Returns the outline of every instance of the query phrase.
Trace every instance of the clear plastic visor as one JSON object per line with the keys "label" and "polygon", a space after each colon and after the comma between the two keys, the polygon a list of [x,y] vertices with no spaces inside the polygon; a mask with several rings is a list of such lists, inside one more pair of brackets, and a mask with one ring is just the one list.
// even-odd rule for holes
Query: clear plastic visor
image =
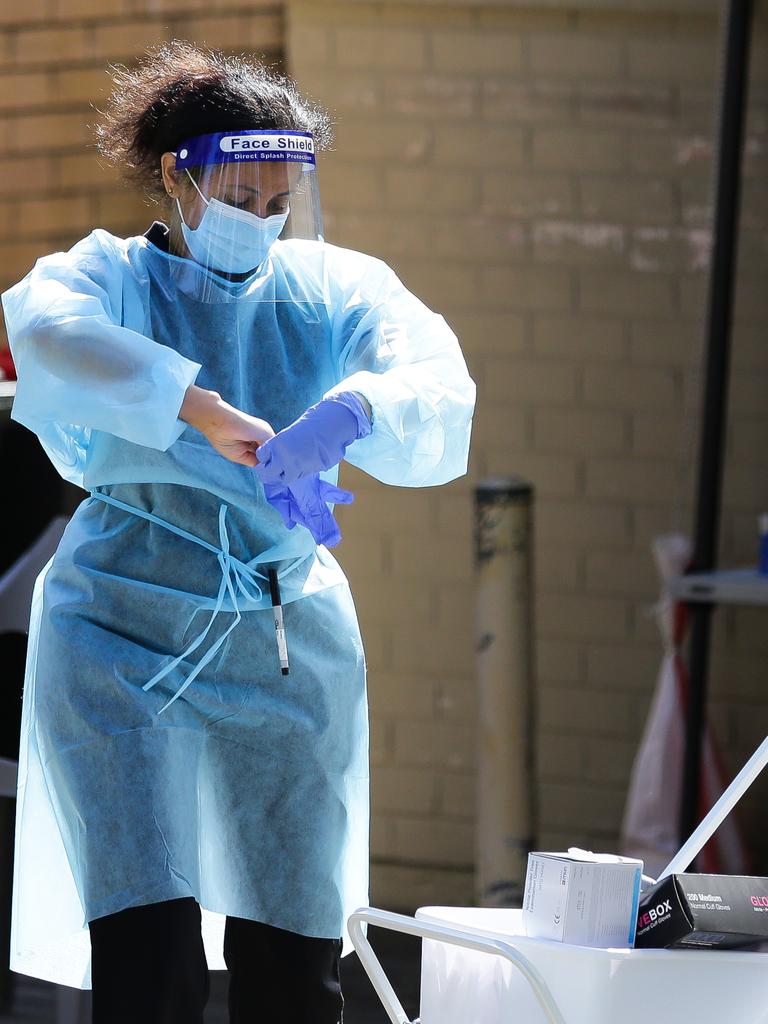
{"label": "clear plastic visor", "polygon": [[307,244],[322,241],[322,225],[312,135],[295,132],[242,132],[198,137],[180,145],[176,153],[169,244],[171,276],[176,286],[204,301],[290,301],[292,295],[279,287],[281,263],[308,257],[311,263],[319,261],[319,247]]}

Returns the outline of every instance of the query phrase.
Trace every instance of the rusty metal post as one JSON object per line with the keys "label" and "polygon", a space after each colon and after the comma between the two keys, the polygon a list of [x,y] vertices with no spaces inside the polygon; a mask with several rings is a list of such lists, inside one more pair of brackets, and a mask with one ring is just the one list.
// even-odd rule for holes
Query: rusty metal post
{"label": "rusty metal post", "polygon": [[521,906],[528,853],[533,847],[536,814],[534,752],[534,668],[532,541],[533,486],[515,477],[484,481],[476,489],[476,530],[477,592],[476,609],[479,728],[476,852],[477,869],[476,896],[479,906]]}

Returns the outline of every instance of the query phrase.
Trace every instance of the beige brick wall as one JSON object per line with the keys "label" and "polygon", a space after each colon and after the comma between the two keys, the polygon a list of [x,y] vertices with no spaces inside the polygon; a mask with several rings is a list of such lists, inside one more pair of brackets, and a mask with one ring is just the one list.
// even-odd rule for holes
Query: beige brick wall
{"label": "beige brick wall", "polygon": [[[370,665],[373,765],[373,899],[396,906],[473,901],[475,738],[471,497],[474,482],[489,473],[522,473],[536,485],[537,685],[540,699],[538,788],[541,808],[539,843],[615,849],[630,768],[655,682],[660,648],[650,609],[658,593],[649,541],[660,530],[691,527],[692,451],[711,209],[710,183],[718,43],[713,3],[465,2],[372,3],[289,0],[286,60],[302,87],[335,112],[337,149],[321,158],[320,176],[329,240],[387,259],[411,289],[446,316],[459,335],[480,392],[469,478],[435,490],[387,489],[359,472],[344,470],[359,503],[341,513],[345,538],[339,553],[354,585]],[[750,563],[755,556],[755,514],[768,506],[768,356],[764,278],[768,265],[766,2],[759,4],[748,123],[744,207],[721,556],[726,563]],[[765,611],[729,608],[716,615],[711,705],[730,768],[736,768],[768,728]],[[748,828],[763,871],[768,870],[768,841],[754,814]],[[747,805],[766,799],[764,783]]]}
{"label": "beige brick wall", "polygon": [[[471,901],[476,763],[471,544],[472,485],[487,473],[521,473],[536,486],[537,680],[540,702],[538,781],[542,845],[576,842],[607,848],[615,846],[631,761],[648,706],[658,662],[658,640],[648,611],[657,593],[648,544],[655,532],[690,522],[691,459],[682,459],[696,401],[709,222],[717,5],[709,0],[530,0],[414,0],[406,3],[312,0],[30,0],[0,9],[0,289],[18,279],[40,254],[67,247],[97,225],[122,234],[141,233],[156,214],[97,162],[88,127],[108,85],[107,62],[133,60],[147,44],[176,36],[280,60],[286,10],[289,67],[305,90],[335,111],[338,147],[321,161],[321,183],[330,240],[383,256],[427,303],[444,313],[459,334],[480,391],[470,477],[434,491],[385,488],[360,473],[345,471],[358,503],[341,513],[345,538],[340,554],[355,589],[369,662],[372,724],[374,900],[395,905]],[[767,2],[760,0],[752,78],[722,548],[724,562],[748,562],[753,558],[755,514],[768,506],[766,294]],[[768,732],[765,617],[759,610],[728,609],[716,615],[712,707],[731,768]],[[753,816],[751,838],[768,872],[766,836]],[[750,808],[766,797],[765,785],[750,797]]]}
{"label": "beige brick wall", "polygon": [[39,255],[68,247],[98,225],[121,235],[142,233],[159,212],[119,184],[113,171],[100,165],[92,145],[91,126],[110,86],[106,66],[111,62],[131,63],[148,45],[176,37],[262,56],[271,64],[280,61],[284,30],[283,5],[277,0],[105,0],[33,0],[20,4],[6,0],[0,6],[0,290],[22,277]]}

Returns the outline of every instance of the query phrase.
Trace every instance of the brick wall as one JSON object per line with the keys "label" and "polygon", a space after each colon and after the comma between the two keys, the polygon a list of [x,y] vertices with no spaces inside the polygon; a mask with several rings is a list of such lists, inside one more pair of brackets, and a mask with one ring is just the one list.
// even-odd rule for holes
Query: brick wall
{"label": "brick wall", "polygon": [[[660,646],[650,610],[658,591],[649,542],[658,531],[691,527],[690,506],[711,207],[710,185],[718,47],[715,4],[659,3],[382,3],[290,0],[286,58],[300,85],[337,115],[337,150],[321,158],[320,179],[329,241],[382,256],[426,303],[444,314],[460,337],[480,392],[469,478],[432,490],[388,489],[349,467],[343,474],[359,501],[342,515],[345,538],[339,554],[354,586],[370,663],[373,775],[373,899],[394,905],[473,900],[472,879],[476,750],[472,628],[471,497],[473,482],[487,474],[519,472],[536,485],[536,587],[540,842],[545,849],[568,843],[615,849],[630,769],[655,682]],[[768,263],[766,2],[761,3],[752,69],[722,551],[723,563],[751,563],[755,553],[756,513],[768,505],[768,356],[764,278]],[[711,708],[731,769],[737,768],[768,729],[766,610],[729,609],[716,615]],[[768,841],[756,814],[748,816],[752,841],[768,871]],[[767,793],[763,783],[746,804],[753,810]]]}
{"label": "brick wall", "polygon": [[277,62],[283,47],[283,11],[279,0],[102,0],[33,0],[23,3],[0,3],[0,289],[19,279],[41,254],[67,248],[98,225],[121,235],[142,233],[159,211],[120,185],[114,172],[99,165],[89,129],[109,89],[107,66],[110,62],[130,63],[148,46],[177,36],[207,45],[254,53],[272,63]]}
{"label": "brick wall", "polygon": [[[711,146],[717,49],[714,4],[690,0],[532,0],[527,6],[505,0],[432,2],[201,0],[32,0],[0,9],[0,288],[18,279],[40,254],[67,247],[97,224],[124,235],[142,231],[156,214],[97,163],[87,128],[108,85],[107,62],[130,62],[150,43],[176,36],[279,60],[286,8],[289,67],[304,90],[336,112],[339,145],[322,159],[320,176],[329,240],[382,256],[427,303],[445,314],[460,336],[480,392],[470,476],[445,488],[422,490],[387,488],[347,468],[344,475],[359,501],[341,514],[345,538],[340,555],[354,586],[370,669],[373,776],[373,898],[380,903],[471,902],[476,765],[471,542],[471,486],[487,473],[521,473],[536,486],[536,554],[540,844],[580,843],[610,849],[616,845],[628,774],[655,680],[659,643],[649,610],[658,590],[648,543],[657,531],[690,524],[691,457],[710,215]],[[766,0],[761,0],[752,79],[721,559],[734,565],[753,559],[755,513],[768,507],[766,293],[766,124],[768,101]],[[716,615],[712,707],[731,769],[743,761],[768,727],[765,612],[731,608]],[[751,836],[768,872],[767,838],[752,814]],[[747,802],[753,810],[766,794],[765,784]]]}

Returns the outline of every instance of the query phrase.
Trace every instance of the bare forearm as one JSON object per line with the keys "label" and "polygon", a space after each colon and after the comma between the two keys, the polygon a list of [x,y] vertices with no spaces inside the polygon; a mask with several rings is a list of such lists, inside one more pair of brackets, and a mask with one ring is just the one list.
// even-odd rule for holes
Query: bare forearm
{"label": "bare forearm", "polygon": [[217,392],[204,389],[193,384],[188,387],[179,414],[179,418],[204,433],[211,424],[222,417],[224,410],[229,408]]}
{"label": "bare forearm", "polygon": [[227,459],[253,468],[258,462],[256,452],[259,446],[274,435],[274,430],[268,422],[252,416],[232,406],[223,400],[218,392],[191,385],[187,390],[178,416],[203,434],[211,445]]}

